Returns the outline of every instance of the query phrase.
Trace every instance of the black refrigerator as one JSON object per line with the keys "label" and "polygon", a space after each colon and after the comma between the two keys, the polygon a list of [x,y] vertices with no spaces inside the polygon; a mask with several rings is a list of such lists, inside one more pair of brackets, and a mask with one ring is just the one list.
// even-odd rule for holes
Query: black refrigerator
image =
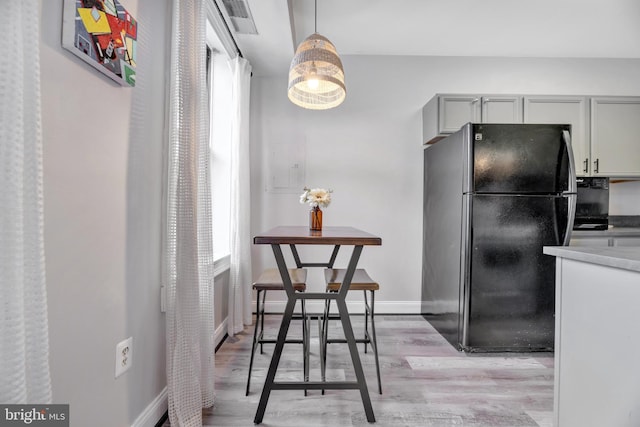
{"label": "black refrigerator", "polygon": [[576,200],[576,182],[569,125],[529,124],[469,124],[450,136],[424,149],[423,257],[422,280],[422,315],[457,349],[465,351],[512,351],[521,352],[554,350],[555,257],[543,255],[543,246],[559,246],[568,244],[575,214]]}

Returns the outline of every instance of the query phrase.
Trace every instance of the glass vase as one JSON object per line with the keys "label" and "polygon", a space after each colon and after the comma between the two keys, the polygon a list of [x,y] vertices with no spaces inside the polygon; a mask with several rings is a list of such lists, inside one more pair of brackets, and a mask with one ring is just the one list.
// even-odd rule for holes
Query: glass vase
{"label": "glass vase", "polygon": [[321,209],[317,206],[314,206],[310,211],[309,226],[310,230],[315,231],[321,231],[322,229],[322,216],[323,214]]}

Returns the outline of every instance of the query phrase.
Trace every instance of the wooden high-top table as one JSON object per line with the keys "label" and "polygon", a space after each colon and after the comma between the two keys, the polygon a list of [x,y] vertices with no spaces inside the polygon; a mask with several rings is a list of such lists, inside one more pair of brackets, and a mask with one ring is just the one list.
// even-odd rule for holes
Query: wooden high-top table
{"label": "wooden high-top table", "polygon": [[[253,422],[258,425],[262,422],[271,390],[344,389],[359,389],[368,422],[376,422],[372,406],[345,300],[364,245],[381,245],[381,238],[351,227],[325,227],[320,231],[311,231],[305,226],[279,226],[254,237],[254,244],[267,244],[271,245],[287,296],[287,301],[276,343],[255,417]],[[355,371],[356,381],[338,381],[328,382],[324,381],[276,382],[274,380],[297,299],[335,300]],[[337,293],[319,292],[314,293],[310,292],[298,293],[294,291],[282,250],[280,245],[290,245],[297,268],[310,267],[321,267],[332,268],[339,249],[341,245],[353,246],[353,250],[342,285]],[[320,263],[302,263],[295,245],[333,245],[334,249],[328,262]]]}

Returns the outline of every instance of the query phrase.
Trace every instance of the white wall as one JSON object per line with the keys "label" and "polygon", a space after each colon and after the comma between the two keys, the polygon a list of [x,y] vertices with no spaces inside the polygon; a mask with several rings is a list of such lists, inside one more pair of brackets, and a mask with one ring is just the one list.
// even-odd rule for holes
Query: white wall
{"label": "white wall", "polygon": [[640,215],[640,181],[635,181],[617,182],[613,180],[614,182],[610,184],[610,202],[609,211],[610,215]]}
{"label": "white wall", "polygon": [[[167,22],[167,2],[163,0],[127,0],[122,2],[139,22],[137,88],[123,88],[61,48],[62,0],[41,1],[41,63],[44,170],[45,248],[47,273],[52,376],[54,403],[70,403],[71,426],[130,426],[138,419],[139,424],[154,425],[162,414],[149,414],[144,412],[165,387],[165,319],[160,310],[161,244],[161,191],[162,187],[165,66],[168,39]],[[133,336],[133,367],[121,377],[114,379],[116,343]]]}
{"label": "white wall", "polygon": [[[334,190],[332,204],[324,210],[324,225],[352,225],[382,236],[383,246],[365,248],[360,262],[382,286],[376,303],[378,312],[419,312],[421,282],[422,188],[422,135],[421,108],[436,93],[503,93],[613,95],[640,95],[640,60],[618,60],[369,56],[347,56],[343,58],[347,84],[347,99],[340,107],[327,111],[308,111],[295,106],[287,100],[287,76],[254,78],[252,82],[251,137],[252,163],[252,231],[256,233],[276,225],[307,225],[307,208],[297,202],[299,193],[277,194],[267,192],[266,174],[269,148],[278,143],[302,144],[306,152],[306,183],[312,186],[329,187]],[[640,182],[612,185],[612,215],[640,214]],[[268,247],[253,247],[254,276],[264,267],[274,265],[273,255]],[[343,250],[337,266],[346,265],[348,253]],[[314,272],[312,286],[322,287],[320,276]]]}

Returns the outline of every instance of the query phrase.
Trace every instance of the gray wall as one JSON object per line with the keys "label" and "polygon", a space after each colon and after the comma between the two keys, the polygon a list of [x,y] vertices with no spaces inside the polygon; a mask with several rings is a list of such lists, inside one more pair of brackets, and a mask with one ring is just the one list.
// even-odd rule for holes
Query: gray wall
{"label": "gray wall", "polygon": [[[287,75],[254,78],[252,82],[251,137],[252,169],[252,232],[258,232],[279,224],[304,225],[308,224],[308,207],[298,204],[299,191],[288,194],[268,193],[267,176],[270,152],[276,144],[288,143],[302,146],[306,154],[306,185],[333,188],[333,202],[324,212],[324,224],[357,226],[382,237],[383,245],[378,248],[365,248],[360,262],[382,285],[376,303],[378,312],[419,312],[420,291],[422,216],[422,106],[437,93],[492,93],[618,95],[640,95],[640,60],[617,60],[509,58],[417,57],[397,56],[343,56],[347,89],[347,100],[339,107],[326,111],[303,110],[289,102],[286,95]],[[640,181],[611,186],[611,215],[640,214]],[[275,263],[268,247],[253,247],[254,274]],[[321,277],[313,274],[310,286],[322,289]],[[344,255],[336,265],[347,265]]]}
{"label": "gray wall", "polygon": [[[167,0],[126,0],[125,5],[139,23],[138,39],[154,40],[145,44],[139,42],[137,87],[133,89],[119,86],[61,47],[62,0],[41,1],[41,72],[44,155],[45,252],[47,270],[51,363],[54,403],[70,403],[71,426],[131,426],[166,386],[165,365],[165,318],[160,311],[162,182],[165,75],[169,36]],[[114,378],[116,344],[129,336],[133,336],[133,366],[122,377]]]}

